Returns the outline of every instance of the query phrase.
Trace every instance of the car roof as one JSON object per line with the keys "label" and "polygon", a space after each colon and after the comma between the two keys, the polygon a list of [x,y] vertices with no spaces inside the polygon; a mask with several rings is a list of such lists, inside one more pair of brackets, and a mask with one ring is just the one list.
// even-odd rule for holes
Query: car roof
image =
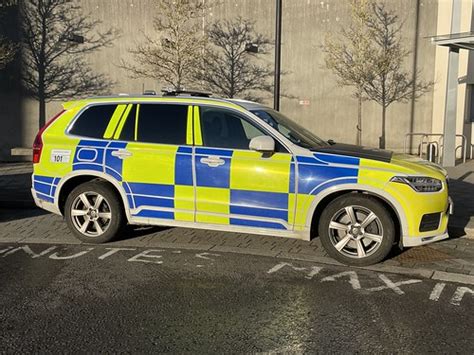
{"label": "car roof", "polygon": [[192,101],[193,103],[204,102],[211,102],[223,104],[229,104],[229,106],[238,106],[247,110],[262,109],[267,107],[259,103],[246,100],[236,99],[231,99],[216,97],[202,97],[191,95],[178,95],[174,96],[166,95],[145,95],[117,94],[119,95],[97,96],[76,100],[69,101],[64,103],[63,108],[68,109],[80,105],[85,105],[95,103],[117,102],[138,101],[151,101],[149,102],[158,101]]}

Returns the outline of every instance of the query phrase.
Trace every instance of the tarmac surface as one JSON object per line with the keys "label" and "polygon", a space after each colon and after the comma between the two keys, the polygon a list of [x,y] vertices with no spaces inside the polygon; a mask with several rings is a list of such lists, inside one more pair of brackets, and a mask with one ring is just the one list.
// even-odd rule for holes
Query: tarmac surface
{"label": "tarmac surface", "polygon": [[369,352],[420,353],[473,353],[474,287],[452,282],[438,282],[420,277],[406,276],[338,266],[260,256],[218,252],[201,252],[176,248],[163,249],[139,248],[118,249],[108,246],[2,243],[0,250],[0,352],[59,352],[63,353],[80,352],[298,352],[325,353]]}

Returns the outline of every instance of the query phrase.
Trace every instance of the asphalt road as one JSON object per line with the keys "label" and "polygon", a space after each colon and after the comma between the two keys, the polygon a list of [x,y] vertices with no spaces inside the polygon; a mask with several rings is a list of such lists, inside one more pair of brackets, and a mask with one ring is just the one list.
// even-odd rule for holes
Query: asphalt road
{"label": "asphalt road", "polygon": [[365,270],[293,261],[268,257],[222,253],[202,253],[190,250],[134,248],[130,250],[108,249],[104,246],[36,245],[0,244],[0,352],[250,352],[327,352],[473,353],[474,289],[461,284],[441,283],[426,279],[390,274],[382,274]]}

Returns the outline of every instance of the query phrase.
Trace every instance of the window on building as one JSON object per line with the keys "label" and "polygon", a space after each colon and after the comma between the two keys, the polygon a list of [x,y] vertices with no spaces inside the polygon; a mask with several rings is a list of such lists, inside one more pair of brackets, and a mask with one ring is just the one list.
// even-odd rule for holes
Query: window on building
{"label": "window on building", "polygon": [[139,109],[138,132],[137,140],[141,142],[181,145],[186,144],[186,137],[187,115],[188,106],[184,105],[152,104],[141,104]]}
{"label": "window on building", "polygon": [[103,138],[105,130],[108,125],[111,118],[116,108],[116,105],[96,105],[98,106],[93,106],[85,110],[76,120],[70,130],[69,133],[80,136],[92,138]]}

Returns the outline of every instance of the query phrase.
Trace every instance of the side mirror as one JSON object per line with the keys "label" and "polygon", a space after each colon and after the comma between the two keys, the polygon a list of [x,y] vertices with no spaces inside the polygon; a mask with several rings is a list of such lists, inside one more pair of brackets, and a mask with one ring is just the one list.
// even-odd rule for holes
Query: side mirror
{"label": "side mirror", "polygon": [[275,142],[273,138],[269,136],[258,136],[250,140],[249,147],[249,149],[252,150],[264,153],[274,152],[275,148]]}

